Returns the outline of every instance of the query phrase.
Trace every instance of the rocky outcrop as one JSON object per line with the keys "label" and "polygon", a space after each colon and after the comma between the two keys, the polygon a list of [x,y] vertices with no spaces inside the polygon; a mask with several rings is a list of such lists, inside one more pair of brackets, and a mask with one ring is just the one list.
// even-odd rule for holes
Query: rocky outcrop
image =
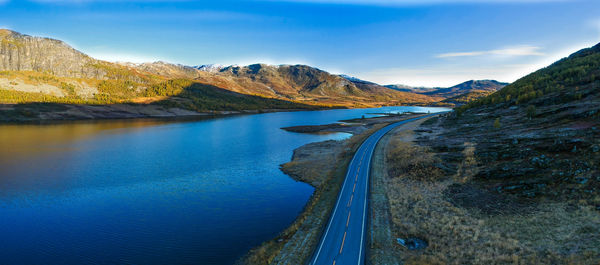
{"label": "rocky outcrop", "polygon": [[201,70],[192,67],[179,64],[174,64],[168,63],[161,61],[149,63],[138,63],[140,64],[132,63],[119,63],[119,64],[142,71],[162,76],[165,76],[175,78],[186,78],[193,79],[199,77]]}
{"label": "rocky outcrop", "polygon": [[0,29],[0,70],[25,71],[31,71],[46,72],[56,76],[82,78],[103,78],[106,73],[94,65],[100,62],[74,49],[62,41],[46,38],[29,36],[5,29]]}

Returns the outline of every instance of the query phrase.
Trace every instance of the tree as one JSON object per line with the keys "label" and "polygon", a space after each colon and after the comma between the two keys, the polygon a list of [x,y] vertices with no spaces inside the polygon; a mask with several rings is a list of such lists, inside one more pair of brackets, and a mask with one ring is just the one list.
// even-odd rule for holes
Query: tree
{"label": "tree", "polygon": [[536,109],[534,105],[529,105],[527,108],[526,113],[527,111],[527,116],[530,120],[531,119],[536,115]]}
{"label": "tree", "polygon": [[499,129],[501,127],[500,118],[496,118],[496,120],[495,120],[493,125],[495,129]]}

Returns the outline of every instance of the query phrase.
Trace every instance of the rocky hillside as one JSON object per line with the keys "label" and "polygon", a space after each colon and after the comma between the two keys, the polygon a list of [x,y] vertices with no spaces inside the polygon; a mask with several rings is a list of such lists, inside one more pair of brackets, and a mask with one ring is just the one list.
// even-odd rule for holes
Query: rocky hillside
{"label": "rocky hillside", "polygon": [[149,77],[143,73],[137,72],[122,66],[103,61],[97,60],[72,48],[72,47],[62,41],[48,38],[35,37],[4,29],[0,29],[0,71],[31,71],[44,73],[52,76],[70,78],[99,79],[115,79],[128,80],[138,82],[144,82],[148,81]]}
{"label": "rocky hillside", "polygon": [[494,93],[494,91],[482,90],[474,90],[472,91],[448,98],[445,99],[440,102],[443,102],[453,104],[456,106],[459,106],[473,102],[481,98],[485,97]]}
{"label": "rocky hillside", "polygon": [[455,193],[459,197],[469,190],[474,188],[504,196],[507,201],[522,200],[529,202],[537,200],[567,201],[600,209],[600,44],[590,48],[584,49],[547,67],[522,78],[491,95],[456,109],[455,114],[444,120],[443,125],[446,131],[439,147],[445,150],[463,149],[466,142],[475,147],[474,154],[480,168],[469,182],[456,187]]}
{"label": "rocky hillside", "polygon": [[3,29],[0,29],[0,70],[25,71],[45,71],[57,76],[72,77],[102,77],[97,68],[91,66],[97,61],[73,48],[61,41],[46,38],[34,37]]}
{"label": "rocky hillside", "polygon": [[[600,45],[578,52],[519,80],[488,96],[458,108],[453,112],[423,122],[414,138],[399,134],[397,139],[408,138],[408,142],[392,143],[389,162],[391,166],[387,197],[391,208],[393,227],[398,235],[421,236],[430,246],[420,252],[402,251],[402,256],[414,257],[417,264],[468,264],[472,263],[509,264],[597,264],[600,259],[600,81]],[[416,139],[413,146],[409,139]]]}

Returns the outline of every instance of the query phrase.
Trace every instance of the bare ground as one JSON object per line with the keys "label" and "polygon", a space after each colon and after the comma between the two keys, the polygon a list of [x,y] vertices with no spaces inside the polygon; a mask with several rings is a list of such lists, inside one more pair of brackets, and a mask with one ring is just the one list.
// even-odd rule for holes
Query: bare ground
{"label": "bare ground", "polygon": [[[27,103],[23,104],[0,104],[0,123],[45,122],[53,122],[83,120],[100,120],[123,119],[156,118],[204,118],[214,116],[263,113],[269,112],[296,111],[292,109],[285,110],[277,109],[226,111],[199,112],[178,108],[166,107],[161,105],[151,104],[110,104],[98,105],[76,104],[46,103]],[[155,100],[146,98],[141,101],[148,100]]]}
{"label": "bare ground", "polygon": [[396,137],[407,130],[413,130],[424,120],[419,120],[398,127],[383,137],[378,144],[376,148],[372,159],[369,200],[370,215],[369,226],[370,237],[368,241],[368,253],[367,260],[368,264],[386,264],[388,265],[401,264],[402,258],[399,247],[395,242],[395,238],[392,229],[392,220],[389,199],[387,195],[385,186],[387,177],[386,162],[385,156],[390,140],[394,137]]}
{"label": "bare ground", "polygon": [[[435,141],[445,130],[435,126],[440,122],[435,118],[413,131],[402,127],[385,137],[377,149],[373,167],[372,205],[372,218],[371,225],[373,238],[369,255],[372,264],[600,264],[600,213],[591,205],[574,201],[522,199],[511,195],[495,193],[484,189],[472,181],[486,165],[478,161],[477,146],[470,142],[438,144],[434,151],[423,139]],[[418,237],[428,242],[429,247],[418,251],[406,250],[394,242],[397,237]],[[387,199],[387,207],[383,201]]]}

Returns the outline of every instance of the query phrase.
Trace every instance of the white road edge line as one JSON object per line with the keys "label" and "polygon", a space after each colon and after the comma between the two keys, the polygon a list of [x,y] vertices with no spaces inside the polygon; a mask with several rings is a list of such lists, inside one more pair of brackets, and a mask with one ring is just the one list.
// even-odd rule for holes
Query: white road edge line
{"label": "white road edge line", "polygon": [[[317,254],[316,254],[312,263],[313,265],[316,264],[324,243],[329,231],[336,212],[339,205],[341,201],[341,197],[346,186],[350,170],[349,169],[344,180],[344,183],[342,189],[339,193],[338,198],[338,200],[334,209],[334,211],[331,216],[330,219],[325,235],[323,237],[319,248]],[[349,168],[352,168],[352,164],[355,162],[354,159],[360,153],[363,146],[362,143],[353,157],[349,166]]]}
{"label": "white road edge line", "polygon": [[[368,189],[370,170],[370,164],[374,150],[377,144],[382,137],[390,131],[395,128],[403,124],[416,120],[435,115],[442,113],[443,112],[432,114],[405,120],[387,126],[381,129],[374,134],[367,138],[363,144],[358,148],[349,165],[349,169],[351,168],[355,161],[354,160],[361,151],[361,149],[365,149],[368,141],[373,139],[377,139],[374,144],[373,148],[369,152],[369,158],[367,164],[367,173],[365,189],[365,197],[363,209],[363,218],[361,234],[361,240],[359,248],[358,265],[362,264],[361,263],[361,259],[363,248],[364,239],[364,235],[366,216],[366,205],[368,198]],[[348,169],[344,183],[342,189],[339,194],[337,203],[333,213],[330,218],[325,234],[322,238],[318,251],[313,260],[312,263],[314,265],[318,259],[325,240],[327,237],[329,231],[333,220],[341,201],[341,197],[346,186],[350,170]],[[385,128],[389,128],[383,133],[381,133]],[[376,134],[380,133],[380,135]]]}

